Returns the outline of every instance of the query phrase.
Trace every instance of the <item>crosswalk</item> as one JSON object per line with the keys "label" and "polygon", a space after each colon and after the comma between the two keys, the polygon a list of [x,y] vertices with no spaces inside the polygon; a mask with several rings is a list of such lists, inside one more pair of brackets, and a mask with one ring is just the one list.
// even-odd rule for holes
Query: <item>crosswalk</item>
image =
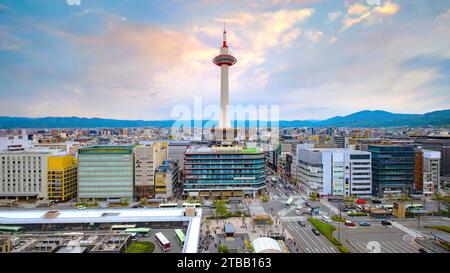
{"label": "crosswalk", "polygon": [[[418,252],[417,248],[416,248],[409,243],[402,241],[391,240],[387,241],[352,241],[351,239],[350,243],[358,252],[363,253],[416,253]],[[377,246],[374,248],[372,247]]]}
{"label": "crosswalk", "polygon": [[282,219],[280,220],[285,221],[305,221],[306,219],[305,217],[301,216],[285,216],[280,218]]}
{"label": "crosswalk", "polygon": [[399,224],[401,223],[396,222],[392,222],[392,225],[397,228],[403,231],[413,237],[413,238],[424,237],[424,235],[418,231],[415,230],[411,228],[407,228],[406,226]]}

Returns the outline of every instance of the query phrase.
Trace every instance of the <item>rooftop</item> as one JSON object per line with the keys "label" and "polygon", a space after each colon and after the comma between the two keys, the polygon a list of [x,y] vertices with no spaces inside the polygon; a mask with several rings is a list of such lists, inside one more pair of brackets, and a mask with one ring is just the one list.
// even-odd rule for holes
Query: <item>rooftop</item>
{"label": "rooftop", "polygon": [[62,210],[55,212],[55,210],[51,210],[52,217],[48,218],[49,210],[24,210],[0,211],[0,225],[42,224],[56,224],[91,223],[109,223],[132,222],[160,222],[183,221],[189,222],[189,224],[186,236],[186,240],[183,251],[185,253],[196,253],[198,248],[198,242],[202,211],[201,207],[196,209],[196,215],[192,217],[184,215],[185,208],[145,208],[141,209],[101,209],[73,210]]}
{"label": "rooftop", "polygon": [[261,237],[252,241],[252,244],[255,251],[255,253],[279,253],[283,252],[280,246],[277,241],[271,238],[267,237]]}
{"label": "rooftop", "polygon": [[213,146],[211,147],[203,145],[201,146],[190,146],[187,151],[186,153],[211,153],[220,154],[229,153],[242,154],[242,153],[246,154],[250,154],[254,153],[257,154],[262,153],[262,150],[261,150],[257,148],[245,148],[241,146],[234,146],[230,147],[224,146]]}

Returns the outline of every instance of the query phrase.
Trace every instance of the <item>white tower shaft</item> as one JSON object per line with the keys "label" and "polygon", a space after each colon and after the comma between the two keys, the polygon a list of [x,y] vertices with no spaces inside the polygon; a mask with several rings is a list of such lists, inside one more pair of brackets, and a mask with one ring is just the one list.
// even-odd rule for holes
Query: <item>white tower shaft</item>
{"label": "white tower shaft", "polygon": [[[220,100],[221,108],[221,116],[219,124],[220,129],[221,128],[229,128],[230,126],[230,121],[229,114],[227,110],[229,103],[229,66],[226,64],[222,64],[221,67],[221,102]],[[226,47],[221,47],[221,54],[228,54],[228,48]]]}

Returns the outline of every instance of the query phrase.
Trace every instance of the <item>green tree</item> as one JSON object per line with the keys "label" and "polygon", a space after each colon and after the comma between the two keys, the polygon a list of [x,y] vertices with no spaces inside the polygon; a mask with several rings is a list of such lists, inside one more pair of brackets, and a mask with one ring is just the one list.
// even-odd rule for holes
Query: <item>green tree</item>
{"label": "green tree", "polygon": [[223,200],[217,200],[215,203],[215,212],[217,216],[222,217],[227,215],[228,213],[228,212],[225,201]]}

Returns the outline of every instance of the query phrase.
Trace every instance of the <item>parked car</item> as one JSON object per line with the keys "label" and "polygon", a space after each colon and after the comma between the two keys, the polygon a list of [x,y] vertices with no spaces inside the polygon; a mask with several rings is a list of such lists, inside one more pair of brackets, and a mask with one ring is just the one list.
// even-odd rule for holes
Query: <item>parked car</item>
{"label": "parked car", "polygon": [[108,208],[109,207],[108,204],[104,203],[106,204],[101,204],[100,207],[103,208]]}
{"label": "parked car", "polygon": [[320,232],[314,228],[311,229],[311,230],[316,236],[320,236]]}
{"label": "parked car", "polygon": [[302,221],[298,221],[298,223],[301,227],[305,227],[305,225]]}
{"label": "parked car", "polygon": [[328,223],[331,223],[332,222],[330,218],[328,216],[324,215],[322,215],[322,220]]}
{"label": "parked car", "polygon": [[87,208],[84,206],[78,206],[78,208],[77,206],[78,210],[84,210]]}
{"label": "parked car", "polygon": [[382,220],[381,224],[387,226],[387,225],[391,225],[392,223],[391,222],[386,220]]}
{"label": "parked car", "polygon": [[361,226],[370,226],[370,223],[366,222],[359,222],[358,224]]}

